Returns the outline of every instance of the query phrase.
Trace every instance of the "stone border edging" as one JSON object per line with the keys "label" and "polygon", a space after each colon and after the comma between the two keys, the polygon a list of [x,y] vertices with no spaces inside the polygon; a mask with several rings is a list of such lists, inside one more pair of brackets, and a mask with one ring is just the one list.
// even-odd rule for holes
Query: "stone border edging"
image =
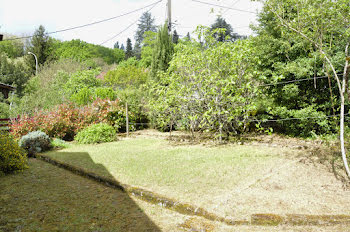
{"label": "stone border edging", "polygon": [[120,183],[114,179],[103,177],[91,172],[57,160],[41,154],[35,154],[34,157],[56,166],[67,170],[78,175],[85,177],[103,184],[120,190],[136,197],[144,201],[154,204],[156,204],[179,213],[192,216],[199,216],[212,221],[222,222],[229,225],[247,225],[270,226],[275,226],[287,224],[292,225],[327,225],[346,224],[350,224],[350,215],[316,215],[294,214],[286,214],[285,216],[274,214],[251,214],[251,220],[234,220],[225,218],[206,211],[205,209],[177,201],[167,197],[136,187]]}

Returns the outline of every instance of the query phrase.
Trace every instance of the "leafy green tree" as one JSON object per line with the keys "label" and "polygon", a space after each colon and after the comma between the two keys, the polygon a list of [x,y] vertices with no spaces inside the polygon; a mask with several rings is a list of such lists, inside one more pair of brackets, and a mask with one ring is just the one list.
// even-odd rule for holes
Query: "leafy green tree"
{"label": "leafy green tree", "polygon": [[24,89],[25,85],[29,79],[28,70],[24,63],[20,61],[16,61],[12,59],[9,59],[6,54],[2,53],[0,53],[0,82],[6,84],[12,85],[16,87],[16,91],[19,96],[22,96],[23,94]]}
{"label": "leafy green tree", "polygon": [[[350,170],[347,161],[344,142],[344,116],[346,95],[349,95],[348,81],[350,69],[350,58],[349,54],[350,34],[349,24],[350,6],[348,0],[340,0],[336,1],[328,0],[309,0],[305,1],[297,0],[286,0],[282,1],[272,0],[268,0],[263,2],[268,11],[275,16],[276,23],[283,28],[282,32],[286,32],[298,39],[307,42],[309,46],[315,50],[323,61],[326,70],[333,76],[337,83],[340,99],[340,140],[342,157],[347,174],[350,178]],[[342,62],[340,66],[338,62]]]}
{"label": "leafy green tree", "polygon": [[174,30],[173,35],[173,43],[176,44],[178,43],[179,37],[179,36],[176,30]]}
{"label": "leafy green tree", "polygon": [[140,18],[139,21],[137,30],[135,34],[136,45],[137,44],[142,45],[144,37],[144,33],[148,31],[156,32],[157,31],[156,26],[154,23],[155,21],[154,17],[152,17],[151,13],[147,12],[144,12]]}
{"label": "leafy green tree", "polygon": [[[52,41],[46,32],[44,26],[40,25],[38,29],[35,31],[33,36],[30,41],[30,44],[27,50],[29,52],[31,52],[35,54],[38,60],[38,65],[42,65],[47,61],[48,61],[51,55],[52,51]],[[34,73],[36,66],[36,65],[34,57],[32,55],[27,58],[29,68],[30,66]]]}
{"label": "leafy green tree", "polygon": [[54,51],[56,59],[67,59],[67,58],[82,62],[85,61],[96,58],[100,58],[108,64],[117,63],[123,60],[125,55],[123,51],[119,49],[113,49],[98,45],[90,44],[86,42],[76,39],[78,40],[64,41],[65,42],[57,41],[55,43],[55,47]]}
{"label": "leafy green tree", "polygon": [[175,127],[187,129],[192,132],[200,130],[214,132],[221,142],[224,135],[230,132],[239,133],[246,131],[249,123],[249,117],[252,111],[256,110],[256,100],[258,89],[255,83],[259,74],[256,70],[255,64],[259,62],[258,57],[254,56],[254,45],[251,40],[238,41],[235,43],[226,42],[222,43],[217,42],[214,34],[220,32],[216,30],[212,31],[208,28],[202,27],[197,31],[199,38],[207,42],[204,50],[200,43],[181,43],[177,45],[175,55],[167,72],[160,73],[161,77],[158,82],[155,82],[151,89],[151,93],[153,97],[150,102],[151,113],[156,119],[156,123],[162,127],[168,123],[169,128]]}
{"label": "leafy green tree", "polygon": [[4,41],[0,42],[0,53],[6,53],[6,55],[10,58],[16,58],[20,57],[24,55],[24,45],[22,41],[20,40],[7,40],[9,41]]}
{"label": "leafy green tree", "polygon": [[14,115],[25,113],[31,113],[39,109],[50,110],[56,106],[60,104],[65,103],[69,100],[70,96],[65,91],[64,87],[68,81],[71,74],[88,68],[80,62],[72,60],[71,59],[67,60],[62,59],[62,60],[51,62],[44,65],[38,75],[33,77],[26,83],[23,97],[17,101],[13,108],[16,114]]}
{"label": "leafy green tree", "polygon": [[234,33],[231,25],[227,23],[225,19],[224,19],[220,16],[219,15],[216,19],[216,21],[211,26],[211,30],[218,29],[218,28],[225,29],[225,32],[223,33],[215,33],[214,35],[217,40],[217,41],[221,42],[228,41],[234,41],[240,38],[240,36],[236,33]]}
{"label": "leafy green tree", "polygon": [[133,57],[119,64],[115,70],[108,71],[104,78],[105,82],[110,86],[111,86],[115,89],[122,90],[129,87],[130,86],[139,87],[140,85],[145,83],[147,78],[147,73],[145,69],[141,67],[139,67],[139,62]]}
{"label": "leafy green tree", "polygon": [[55,47],[55,53],[56,59],[68,59],[66,58],[72,59],[78,61],[85,61],[94,57],[93,52],[88,43],[85,42],[78,39],[75,40],[61,42],[57,40]]}
{"label": "leafy green tree", "polygon": [[153,77],[157,77],[156,76],[157,71],[166,71],[168,68],[173,55],[174,49],[171,36],[169,35],[167,26],[167,22],[159,29],[157,37],[157,41],[155,45],[151,67]]}
{"label": "leafy green tree", "polygon": [[[276,16],[265,6],[258,16],[259,26],[255,28],[255,32],[258,36],[253,38],[256,48],[256,55],[260,58],[261,62],[257,65],[262,74],[263,83],[267,85],[261,88],[265,89],[267,99],[260,106],[258,112],[258,118],[265,119],[284,119],[280,121],[265,123],[261,125],[267,125],[280,133],[296,136],[308,137],[314,134],[334,133],[336,128],[336,124],[334,120],[329,120],[326,115],[336,114],[334,108],[338,107],[338,101],[333,93],[337,91],[335,80],[323,78],[316,80],[316,88],[312,78],[316,76],[324,76],[326,75],[323,63],[319,53],[306,41],[295,36],[290,32],[279,26]],[[315,118],[311,120],[307,119],[301,120],[284,120],[287,118],[306,118],[311,116]],[[296,14],[284,12],[290,17],[294,18]],[[308,81],[297,81],[304,78],[312,80]],[[330,85],[331,87],[331,93],[328,91]],[[278,82],[287,82],[291,82],[283,84]],[[329,95],[333,96],[330,101]]]}
{"label": "leafy green tree", "polygon": [[133,56],[133,52],[132,43],[130,38],[128,38],[127,41],[126,49],[125,54],[125,59],[128,59]]}
{"label": "leafy green tree", "polygon": [[140,65],[144,67],[149,67],[151,66],[154,48],[157,41],[157,32],[147,31],[144,35],[143,45],[141,49],[141,56]]}

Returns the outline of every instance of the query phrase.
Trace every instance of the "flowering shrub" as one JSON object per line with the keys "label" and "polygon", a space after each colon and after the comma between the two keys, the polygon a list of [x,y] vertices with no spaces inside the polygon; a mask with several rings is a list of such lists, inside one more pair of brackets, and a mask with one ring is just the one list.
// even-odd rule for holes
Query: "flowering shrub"
{"label": "flowering shrub", "polygon": [[[72,104],[63,104],[58,106],[56,110],[48,112],[41,111],[36,113],[31,117],[24,115],[18,120],[11,123],[11,128],[12,133],[17,139],[30,132],[39,130],[45,133],[50,137],[59,138],[66,140],[72,140],[77,133],[91,124],[96,124],[101,122],[106,123],[112,126],[117,130],[125,131],[125,111],[119,100],[113,100],[115,101],[98,99],[91,104],[91,105],[83,107],[77,107]],[[132,123],[135,117],[130,112],[129,117]]]}
{"label": "flowering shrub", "polygon": [[9,133],[0,131],[0,173],[2,172],[6,174],[6,173],[10,173],[18,170],[22,170],[26,168],[27,168],[27,158],[25,152],[22,148],[20,148],[18,144]]}
{"label": "flowering shrub", "polygon": [[51,144],[51,140],[48,135],[47,135],[43,132],[39,131],[35,131],[29,133],[21,138],[19,142],[19,146],[27,151],[28,156],[31,156],[37,153],[49,150],[52,146]]}

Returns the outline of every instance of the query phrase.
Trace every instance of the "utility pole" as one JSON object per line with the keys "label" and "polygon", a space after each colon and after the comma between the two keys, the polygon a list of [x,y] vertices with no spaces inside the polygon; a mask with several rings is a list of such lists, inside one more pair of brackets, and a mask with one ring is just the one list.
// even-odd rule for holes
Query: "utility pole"
{"label": "utility pole", "polygon": [[171,0],[168,0],[167,6],[168,8],[168,31],[170,35],[171,33],[171,25],[172,27],[171,18]]}

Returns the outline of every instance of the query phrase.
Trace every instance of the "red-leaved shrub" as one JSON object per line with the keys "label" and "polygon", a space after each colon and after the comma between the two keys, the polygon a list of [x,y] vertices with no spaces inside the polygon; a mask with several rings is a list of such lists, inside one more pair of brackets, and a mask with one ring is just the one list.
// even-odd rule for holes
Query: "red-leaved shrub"
{"label": "red-leaved shrub", "polygon": [[81,107],[77,107],[72,104],[63,104],[58,106],[55,111],[46,112],[42,111],[35,113],[33,116],[23,115],[19,120],[12,122],[11,127],[12,134],[18,139],[29,132],[39,130],[45,133],[51,137],[59,138],[67,140],[72,140],[79,131],[92,124],[103,122],[114,126],[117,130],[125,125],[125,116],[124,109],[119,100],[114,101],[98,99],[89,106]]}

